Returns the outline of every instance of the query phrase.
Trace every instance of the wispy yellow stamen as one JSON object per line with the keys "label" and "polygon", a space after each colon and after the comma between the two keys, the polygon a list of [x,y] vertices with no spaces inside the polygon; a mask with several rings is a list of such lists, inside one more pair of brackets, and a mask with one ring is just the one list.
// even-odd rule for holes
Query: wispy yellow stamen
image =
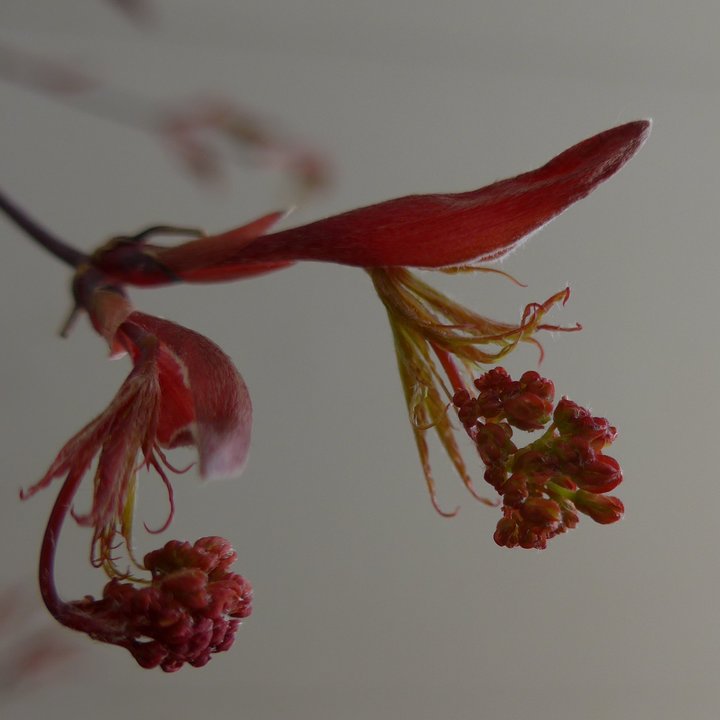
{"label": "wispy yellow stamen", "polygon": [[[443,516],[450,517],[458,513],[443,510],[439,504],[431,468],[426,433],[433,429],[467,490],[482,503],[493,505],[497,503],[479,495],[466,468],[448,411],[448,402],[456,391],[466,386],[465,375],[470,376],[481,366],[497,362],[508,354],[522,341],[542,347],[533,335],[540,329],[567,330],[577,329],[542,324],[543,317],[552,307],[567,300],[569,289],[558,292],[543,303],[532,303],[526,307],[518,324],[503,323],[484,317],[453,301],[406,269],[393,267],[367,269],[375,288],[386,309],[394,338],[397,360],[408,411],[426,482],[433,506]],[[457,272],[470,269],[458,267]],[[480,271],[492,269],[471,268]]]}

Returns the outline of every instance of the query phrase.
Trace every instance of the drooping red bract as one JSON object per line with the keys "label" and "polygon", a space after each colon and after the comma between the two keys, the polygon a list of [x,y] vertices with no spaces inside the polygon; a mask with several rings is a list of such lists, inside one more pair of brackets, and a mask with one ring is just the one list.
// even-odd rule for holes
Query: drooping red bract
{"label": "drooping red bract", "polygon": [[434,268],[458,266],[497,259],[508,253],[529,235],[589,193],[614,174],[637,152],[649,133],[650,121],[640,120],[618,126],[578,143],[537,169],[469,192],[407,196],[354,210],[298,227],[262,235],[280,214],[269,215],[240,228],[216,236],[199,238],[172,248],[146,244],[135,247],[107,245],[93,256],[94,265],[118,281],[146,285],[176,281],[209,282],[242,278],[280,268],[293,261],[314,260],[369,268],[395,266]]}
{"label": "drooping red bract", "polygon": [[156,438],[162,447],[172,448],[192,444],[198,449],[200,474],[204,479],[239,476],[245,466],[250,446],[252,419],[252,405],[246,385],[230,359],[213,343],[201,335],[174,323],[134,311],[120,328],[120,332],[127,336],[132,326],[140,328],[161,341],[158,359],[161,402]]}
{"label": "drooping red bract", "polygon": [[74,514],[79,523],[93,528],[93,561],[113,576],[122,574],[115,565],[118,536],[124,540],[131,555],[131,535],[138,467],[143,465],[156,471],[169,489],[171,510],[166,527],[172,516],[172,491],[166,470],[174,470],[166,461],[164,450],[187,445],[194,445],[198,451],[200,475],[205,478],[237,476],[243,471],[249,450],[252,420],[251,400],[244,381],[230,360],[218,347],[202,336],[179,325],[134,311],[124,298],[106,290],[98,290],[96,301],[88,304],[95,327],[106,337],[115,352],[124,347],[132,357],[134,367],[108,408],[65,444],[45,475],[22,496],[29,497],[48,485],[57,477],[65,476],[70,484],[78,486],[97,457],[92,505],[86,514]]}

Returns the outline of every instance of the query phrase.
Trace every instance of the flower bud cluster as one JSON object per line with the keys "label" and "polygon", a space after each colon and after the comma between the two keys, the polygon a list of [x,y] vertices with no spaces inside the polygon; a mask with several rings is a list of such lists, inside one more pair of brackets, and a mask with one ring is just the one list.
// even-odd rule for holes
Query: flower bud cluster
{"label": "flower bud cluster", "polygon": [[97,639],[125,646],[143,668],[160,667],[167,672],[174,672],[187,663],[197,667],[205,665],[213,653],[225,651],[232,646],[236,631],[242,620],[251,614],[252,589],[250,583],[241,576],[228,570],[237,557],[229,542],[220,537],[204,537],[192,544],[187,542],[169,541],[164,547],[147,554],[144,559],[145,567],[153,574],[150,586],[141,587],[114,578],[105,586],[102,599],[96,600],[90,597],[72,604],[74,609],[92,617],[98,628],[91,633]]}
{"label": "flower bud cluster", "polygon": [[[473,382],[478,393],[474,398],[465,388],[456,392],[453,399],[460,420],[486,466],[485,479],[502,497],[503,517],[498,523],[493,539],[500,546],[544,549],[549,539],[578,525],[578,511],[605,525],[621,519],[624,509],[620,499],[605,495],[622,481],[622,471],[617,461],[602,452],[615,438],[618,432],[606,419],[592,416],[590,411],[563,397],[554,408],[554,384],[533,371],[525,372],[517,382],[502,368],[495,368]],[[545,430],[540,438],[519,449],[513,440],[513,428],[525,431]]]}

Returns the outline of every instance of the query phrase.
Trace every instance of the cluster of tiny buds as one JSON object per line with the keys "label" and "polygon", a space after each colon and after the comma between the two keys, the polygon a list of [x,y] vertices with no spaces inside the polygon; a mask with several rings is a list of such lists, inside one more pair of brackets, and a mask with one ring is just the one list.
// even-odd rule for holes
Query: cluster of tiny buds
{"label": "cluster of tiny buds", "polygon": [[[592,416],[589,411],[564,397],[554,407],[554,384],[534,371],[525,372],[519,380],[513,380],[503,368],[494,368],[474,381],[477,396],[464,389],[456,391],[453,400],[459,418],[486,467],[484,478],[502,497],[503,517],[498,523],[493,539],[500,546],[544,549],[549,539],[577,526],[579,512],[604,525],[621,519],[624,509],[620,499],[606,495],[622,481],[622,471],[616,460],[602,452],[615,438],[618,432],[606,419]],[[519,449],[513,441],[513,428],[525,431],[545,430],[541,437]]]}
{"label": "cluster of tiny buds", "polygon": [[72,604],[74,610],[92,617],[97,629],[90,633],[97,639],[126,647],[142,667],[149,668],[160,666],[165,672],[174,672],[187,663],[199,668],[210,660],[211,654],[228,650],[233,643],[236,631],[242,620],[251,614],[252,588],[247,580],[228,570],[237,557],[228,541],[218,537],[204,537],[193,543],[173,541],[145,556],[144,565],[152,574],[150,585],[140,586],[114,579],[105,586],[102,599],[96,600],[90,597]]}

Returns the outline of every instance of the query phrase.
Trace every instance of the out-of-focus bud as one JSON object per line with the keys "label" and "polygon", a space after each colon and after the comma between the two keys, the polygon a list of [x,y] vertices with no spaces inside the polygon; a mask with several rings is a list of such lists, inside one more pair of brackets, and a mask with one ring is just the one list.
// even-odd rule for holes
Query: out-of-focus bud
{"label": "out-of-focus bud", "polygon": [[517,547],[519,543],[519,529],[518,524],[515,518],[511,516],[505,516],[498,521],[496,529],[493,538],[496,544],[502,547],[506,547],[510,548]]}
{"label": "out-of-focus bud", "polygon": [[562,516],[560,505],[553,500],[539,497],[530,497],[525,502],[520,510],[523,517],[527,522],[540,526],[549,526],[556,527],[560,521]]}
{"label": "out-of-focus bud", "polygon": [[529,492],[528,487],[527,478],[520,474],[515,473],[509,478],[502,488],[503,500],[505,506],[515,508],[520,507],[528,497]]}

